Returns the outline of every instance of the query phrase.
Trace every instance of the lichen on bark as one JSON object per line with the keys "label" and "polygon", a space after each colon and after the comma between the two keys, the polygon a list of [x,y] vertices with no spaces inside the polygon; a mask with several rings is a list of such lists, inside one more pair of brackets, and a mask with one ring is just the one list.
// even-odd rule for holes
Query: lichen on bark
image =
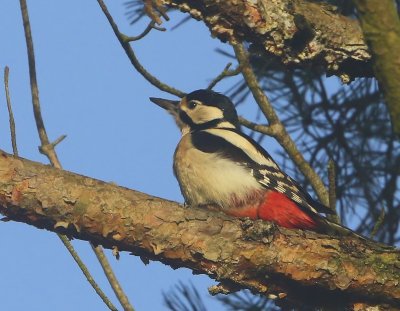
{"label": "lichen on bark", "polygon": [[248,0],[162,0],[165,5],[179,9],[183,12],[189,13],[192,17],[205,23],[213,35],[223,41],[236,42],[248,42],[268,54],[275,57],[288,66],[316,66],[324,69],[328,75],[338,75],[344,82],[348,82],[359,76],[372,76],[371,57],[366,44],[359,24],[357,20],[339,14],[334,7],[327,4],[301,0],[260,0],[256,1]]}

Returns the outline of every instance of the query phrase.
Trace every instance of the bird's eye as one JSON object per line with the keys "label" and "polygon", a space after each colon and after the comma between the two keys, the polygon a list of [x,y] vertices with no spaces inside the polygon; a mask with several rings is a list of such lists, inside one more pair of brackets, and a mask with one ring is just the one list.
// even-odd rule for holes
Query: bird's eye
{"label": "bird's eye", "polygon": [[192,110],[197,106],[197,102],[193,101],[189,101],[187,105],[188,108]]}

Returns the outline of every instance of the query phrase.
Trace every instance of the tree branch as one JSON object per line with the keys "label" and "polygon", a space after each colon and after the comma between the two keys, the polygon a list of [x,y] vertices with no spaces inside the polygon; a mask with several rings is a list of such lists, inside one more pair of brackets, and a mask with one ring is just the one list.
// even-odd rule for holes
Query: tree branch
{"label": "tree branch", "polygon": [[241,72],[240,66],[237,66],[237,68],[232,70],[230,70],[232,63],[228,63],[225,67],[223,71],[215,78],[214,78],[208,86],[207,88],[208,90],[212,90],[217,84],[225,78],[227,77],[231,77],[237,75]]}
{"label": "tree branch", "polygon": [[[51,143],[46,132],[44,121],[42,117],[39,94],[39,90],[37,81],[35,60],[33,42],[27,5],[26,0],[20,0],[20,5],[24,28],[27,49],[29,70],[31,89],[32,101],[35,121],[41,144],[39,147],[39,151],[47,157],[52,166],[62,170],[62,167],[55,150],[56,145],[60,143],[67,135],[63,135]],[[58,234],[58,236],[73,258],[76,262],[90,284],[109,309],[113,311],[117,309],[108,298],[98,285],[83,262],[66,236]],[[101,248],[93,248],[94,251],[105,273],[110,273],[113,275],[107,275],[108,281],[118,283],[118,281],[115,277],[110,266],[109,265],[105,256],[100,260],[99,256],[101,252]],[[119,284],[111,284],[113,289],[119,289],[115,293],[125,310],[133,311],[133,307],[125,308],[126,304],[129,303],[127,298]]]}
{"label": "tree branch", "polygon": [[165,5],[177,8],[184,12],[188,12],[193,18],[204,21],[213,35],[224,41],[228,41],[233,44],[246,41],[276,57],[285,64],[297,66],[322,66],[328,74],[340,76],[345,83],[358,76],[372,76],[371,56],[364,41],[362,32],[357,20],[338,14],[334,7],[323,3],[317,3],[313,1],[295,0],[260,0],[256,1],[244,0],[162,0]]}
{"label": "tree branch", "polygon": [[103,270],[113,290],[121,304],[121,305],[125,311],[135,311],[128,298],[121,286],[103,250],[102,246],[95,246],[91,243],[91,247],[100,263]]}
{"label": "tree branch", "polygon": [[181,91],[164,83],[159,80],[154,76],[147,71],[138,60],[130,43],[132,41],[132,37],[128,37],[120,32],[118,27],[113,18],[109,12],[103,0],[97,0],[98,3],[102,11],[106,17],[109,23],[112,28],[115,35],[123,48],[131,63],[138,72],[149,82],[153,85],[161,90],[177,96],[182,98],[185,94]]}
{"label": "tree branch", "polygon": [[385,97],[391,117],[392,124],[395,132],[400,138],[400,81],[398,77],[400,76],[400,57],[398,52],[400,48],[400,22],[395,2],[392,0],[352,0],[356,6],[360,16],[361,25],[366,38],[371,48],[374,58],[374,71],[379,82],[384,92]]}
{"label": "tree branch", "polygon": [[9,117],[9,123],[11,140],[13,152],[14,155],[18,156],[18,152],[16,136],[15,121],[13,113],[12,107],[9,90],[9,68],[7,65],[4,70],[4,82],[6,99]]}
{"label": "tree branch", "polygon": [[90,284],[97,294],[102,300],[107,307],[112,311],[118,311],[118,310],[104,293],[95,280],[86,266],[82,261],[78,254],[72,245],[72,244],[66,236],[59,234],[58,234],[61,241],[64,245],[78,266]]}
{"label": "tree branch", "polygon": [[332,301],[336,305],[356,302],[380,305],[384,303],[400,310],[400,255],[398,251],[383,251],[357,240],[346,238],[337,238],[299,230],[278,229],[267,222],[241,221],[216,212],[194,208],[186,209],[176,203],[110,184],[11,156],[3,152],[0,156],[0,213],[11,219],[103,245],[108,248],[115,246],[120,250],[163,262],[174,267],[187,267],[198,273],[206,273],[232,289],[247,288],[262,294],[277,293],[277,297],[283,297],[282,292],[288,295],[282,301],[300,300],[323,306]]}
{"label": "tree branch", "polygon": [[255,100],[269,123],[269,128],[273,131],[272,135],[285,150],[298,168],[309,181],[321,202],[328,207],[328,192],[319,176],[305,159],[288,133],[285,127],[280,120],[272,105],[267,97],[264,93],[259,84],[256,76],[250,64],[248,56],[243,44],[234,44],[233,47],[241,69],[242,74]]}

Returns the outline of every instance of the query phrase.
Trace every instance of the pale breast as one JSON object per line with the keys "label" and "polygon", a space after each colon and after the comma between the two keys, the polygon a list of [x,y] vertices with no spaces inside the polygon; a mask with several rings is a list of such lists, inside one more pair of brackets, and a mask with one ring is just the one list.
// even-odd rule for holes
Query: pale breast
{"label": "pale breast", "polygon": [[254,192],[263,188],[250,173],[249,168],[222,157],[220,154],[203,152],[193,147],[190,133],[183,136],[175,151],[174,160],[174,172],[178,180],[183,195],[187,204],[202,205],[209,204],[218,205],[223,208],[227,208],[232,205],[233,201],[242,200],[246,200],[247,197],[254,196]]}

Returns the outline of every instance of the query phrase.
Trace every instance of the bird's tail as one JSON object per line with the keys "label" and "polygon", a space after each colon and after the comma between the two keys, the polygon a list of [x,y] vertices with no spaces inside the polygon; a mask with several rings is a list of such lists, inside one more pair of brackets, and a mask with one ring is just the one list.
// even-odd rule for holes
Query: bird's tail
{"label": "bird's tail", "polygon": [[324,233],[333,234],[337,236],[344,237],[349,237],[361,241],[365,244],[377,250],[386,251],[393,251],[397,249],[392,246],[382,243],[373,240],[369,238],[359,234],[352,230],[340,224],[331,221],[325,218],[321,217],[319,221],[322,226],[320,226],[324,229]]}

